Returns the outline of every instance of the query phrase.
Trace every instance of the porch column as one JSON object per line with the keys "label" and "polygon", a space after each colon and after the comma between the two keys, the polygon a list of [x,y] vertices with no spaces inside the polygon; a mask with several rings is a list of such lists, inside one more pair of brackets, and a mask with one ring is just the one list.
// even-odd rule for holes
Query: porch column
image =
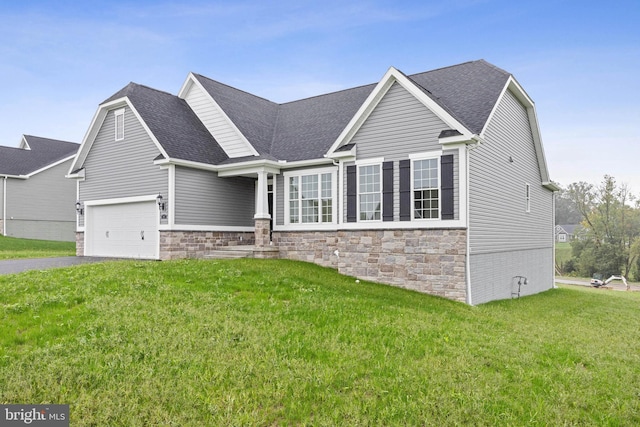
{"label": "porch column", "polygon": [[256,212],[254,216],[255,224],[255,247],[268,247],[270,244],[270,229],[271,215],[269,214],[268,201],[268,172],[264,171],[258,171],[258,184],[256,206]]}

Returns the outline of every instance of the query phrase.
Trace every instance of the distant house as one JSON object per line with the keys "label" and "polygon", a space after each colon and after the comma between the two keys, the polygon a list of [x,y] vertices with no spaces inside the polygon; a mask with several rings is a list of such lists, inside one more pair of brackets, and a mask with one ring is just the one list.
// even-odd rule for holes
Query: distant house
{"label": "distant house", "polygon": [[65,177],[80,144],[27,135],[23,135],[19,147],[0,146],[0,233],[5,236],[33,239],[71,241],[75,240],[75,228],[76,214],[75,210],[76,186]]}
{"label": "distant house", "polygon": [[553,193],[557,189],[549,177],[533,102],[511,74],[481,60],[411,75],[391,67],[378,83],[281,104],[275,103],[195,73],[189,74],[177,95],[131,83],[100,104],[69,172],[77,181],[81,210],[77,225],[77,254],[156,259],[215,256],[218,249],[243,246],[257,257],[276,257],[308,261],[338,269],[342,273],[474,304],[544,291],[554,286],[553,253],[554,242]]}
{"label": "distant house", "polygon": [[556,225],[555,230],[556,242],[569,242],[576,238],[578,238],[579,234],[583,229],[581,225],[577,224],[571,225]]}

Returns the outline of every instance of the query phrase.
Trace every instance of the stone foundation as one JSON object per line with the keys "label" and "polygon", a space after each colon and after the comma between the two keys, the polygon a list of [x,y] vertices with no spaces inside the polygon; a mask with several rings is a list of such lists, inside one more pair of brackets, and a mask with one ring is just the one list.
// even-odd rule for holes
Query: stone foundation
{"label": "stone foundation", "polygon": [[[435,295],[462,302],[466,302],[466,230],[462,229],[320,231],[311,232],[273,231],[273,243],[268,241],[269,232],[268,221],[256,221],[256,232],[160,231],[160,259],[203,258],[213,250],[230,246],[255,245],[254,258],[281,258],[305,261],[337,269],[340,273],[363,279]],[[78,256],[84,255],[84,232],[76,232],[76,252]],[[260,239],[263,246],[257,245],[256,236]]]}
{"label": "stone foundation", "polygon": [[269,219],[255,219],[255,246],[258,248],[265,248],[271,246],[271,224],[270,226],[271,220]]}
{"label": "stone foundation", "polygon": [[274,246],[279,249],[281,258],[285,258],[306,261],[329,267],[337,268],[340,273],[443,297],[462,302],[466,302],[466,229],[437,229],[433,230],[368,230],[325,232],[273,232]]}
{"label": "stone foundation", "polygon": [[76,256],[84,256],[84,232],[76,232]]}
{"label": "stone foundation", "polygon": [[160,259],[165,260],[172,259],[195,258],[202,258],[217,248],[242,245],[254,245],[255,241],[255,236],[254,232],[227,232],[205,231],[160,231]]}
{"label": "stone foundation", "polygon": [[4,220],[2,219],[0,219],[0,235],[4,235]]}

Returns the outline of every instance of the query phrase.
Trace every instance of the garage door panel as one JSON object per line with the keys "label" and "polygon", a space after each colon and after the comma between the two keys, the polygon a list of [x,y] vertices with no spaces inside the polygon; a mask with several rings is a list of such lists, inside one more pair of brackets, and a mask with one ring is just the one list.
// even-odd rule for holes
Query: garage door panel
{"label": "garage door panel", "polygon": [[106,256],[136,258],[158,258],[158,213],[154,201],[97,206],[92,206],[87,209],[86,240],[86,254],[93,256]]}

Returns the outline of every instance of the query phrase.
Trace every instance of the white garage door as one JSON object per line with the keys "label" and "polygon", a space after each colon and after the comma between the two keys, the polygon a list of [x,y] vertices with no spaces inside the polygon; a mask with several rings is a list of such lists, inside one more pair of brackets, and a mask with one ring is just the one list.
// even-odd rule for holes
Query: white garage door
{"label": "white garage door", "polygon": [[86,213],[86,225],[85,256],[99,256],[154,259],[158,259],[158,210],[154,201],[93,206],[88,207]]}

